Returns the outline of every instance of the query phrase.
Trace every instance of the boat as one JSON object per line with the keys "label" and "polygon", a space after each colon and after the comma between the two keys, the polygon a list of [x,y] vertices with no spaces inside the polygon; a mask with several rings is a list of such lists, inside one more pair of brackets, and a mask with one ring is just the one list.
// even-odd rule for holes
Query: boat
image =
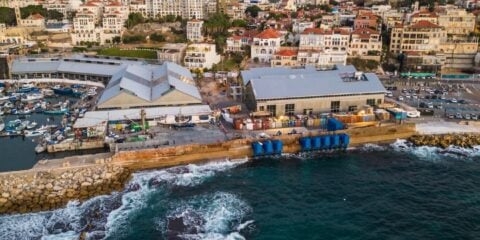
{"label": "boat", "polygon": [[62,88],[58,86],[55,86],[53,89],[54,93],[60,95],[72,95],[73,93],[73,89],[71,88],[67,88],[69,87]]}
{"label": "boat", "polygon": [[41,135],[45,134],[46,131],[44,130],[35,130],[33,131],[25,131],[25,137],[34,137],[43,136]]}
{"label": "boat", "polygon": [[38,153],[36,154],[41,153],[47,150],[47,144],[44,142],[39,143],[35,148],[35,152]]}
{"label": "boat", "polygon": [[17,115],[27,115],[32,113],[32,110],[25,108],[27,109],[20,110],[14,109],[12,110],[12,114]]}
{"label": "boat", "polygon": [[0,98],[0,103],[2,103],[6,102],[10,100],[10,96],[3,96],[1,97]]}
{"label": "boat", "polygon": [[55,94],[54,90],[50,89],[43,89],[42,91],[43,95],[47,97],[51,97],[55,95]]}
{"label": "boat", "polygon": [[23,102],[30,102],[37,101],[43,99],[44,96],[41,94],[35,93],[33,94],[29,94],[25,96],[25,97],[20,100]]}
{"label": "boat", "polygon": [[5,123],[3,119],[4,118],[0,118],[0,132],[4,130],[5,128]]}
{"label": "boat", "polygon": [[33,121],[29,123],[28,123],[26,128],[29,130],[31,130],[35,128],[38,124],[38,123]]}
{"label": "boat", "polygon": [[44,114],[49,115],[62,115],[68,113],[68,109],[64,108],[57,110],[48,110],[44,111]]}

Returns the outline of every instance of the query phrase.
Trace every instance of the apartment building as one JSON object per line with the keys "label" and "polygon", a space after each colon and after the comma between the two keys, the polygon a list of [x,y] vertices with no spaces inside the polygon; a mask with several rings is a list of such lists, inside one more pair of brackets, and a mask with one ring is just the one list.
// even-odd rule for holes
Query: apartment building
{"label": "apartment building", "polygon": [[72,43],[79,46],[83,42],[101,42],[100,35],[100,29],[95,27],[95,15],[87,12],[82,13],[77,13],[77,14],[73,20],[73,30],[71,34],[72,38]]}
{"label": "apartment building", "polygon": [[432,23],[428,21],[419,21],[408,26],[399,25],[395,26],[392,30],[391,36],[390,51],[394,53],[399,53],[408,51],[423,52],[433,52],[437,50],[439,45],[442,41],[442,39],[446,39],[447,33],[444,28],[436,24]]}
{"label": "apartment building", "polygon": [[245,47],[252,44],[253,40],[253,37],[257,35],[259,31],[253,30],[249,30],[236,34],[235,34],[227,38],[226,43],[226,51],[229,52],[243,52]]}
{"label": "apartment building", "polygon": [[70,5],[68,1],[64,0],[50,0],[43,4],[43,6],[48,10],[54,10],[59,12],[63,14],[66,19],[68,13],[70,10]]}
{"label": "apartment building", "polygon": [[184,66],[192,70],[193,69],[197,69],[212,68],[213,65],[219,63],[221,59],[220,55],[216,53],[216,48],[215,44],[200,43],[189,44],[187,48],[184,59]]}
{"label": "apartment building", "polygon": [[187,22],[186,28],[186,32],[187,40],[191,41],[192,42],[202,42],[203,40],[203,36],[202,31],[204,22],[201,20],[195,20],[195,19]]}
{"label": "apartment building", "polygon": [[377,31],[370,29],[358,29],[353,31],[351,35],[351,40],[349,50],[349,55],[354,56],[362,56],[371,55],[368,53],[378,52],[378,53],[382,51],[382,43],[381,34]]}
{"label": "apartment building", "polygon": [[37,13],[35,14],[33,14],[24,19],[21,19],[18,21],[20,26],[25,27],[29,27],[45,29],[45,18],[41,15]]}
{"label": "apartment building", "polygon": [[356,16],[354,23],[354,29],[362,29],[366,28],[378,30],[381,26],[380,24],[379,17],[374,14],[370,12],[364,12]]}
{"label": "apartment building", "polygon": [[258,61],[262,63],[269,63],[273,55],[276,51],[280,49],[282,40],[281,34],[276,30],[269,28],[256,35],[253,39],[253,42],[251,48],[251,57],[254,61]]}
{"label": "apartment building", "polygon": [[160,47],[157,51],[157,59],[161,62],[173,62],[177,64],[182,64],[185,54],[187,46],[187,44],[181,43],[167,43]]}
{"label": "apartment building", "polygon": [[319,28],[307,28],[300,36],[300,42],[299,47],[303,50],[330,50],[334,52],[337,51],[343,52],[348,51],[350,40],[350,33],[342,29],[336,29],[326,30]]}
{"label": "apartment building", "polygon": [[347,58],[347,52],[337,52],[317,50],[300,50],[297,48],[282,48],[274,54],[271,61],[271,67],[296,67],[313,66],[317,68],[324,69],[330,69],[337,65],[345,65]]}
{"label": "apartment building", "polygon": [[130,11],[135,12],[140,12],[144,17],[151,18],[155,18],[164,17],[168,15],[180,16],[185,19],[202,19],[206,18],[206,13],[208,13],[208,10],[211,0],[137,0],[130,3]]}
{"label": "apartment building", "polygon": [[415,13],[410,16],[410,22],[412,23],[416,23],[420,21],[428,21],[435,24],[438,24],[438,16],[436,12],[424,11],[420,11]]}
{"label": "apartment building", "polygon": [[462,35],[467,35],[475,30],[475,15],[466,11],[465,9],[445,9],[443,12],[439,13],[438,20],[438,24],[446,29],[447,34]]}

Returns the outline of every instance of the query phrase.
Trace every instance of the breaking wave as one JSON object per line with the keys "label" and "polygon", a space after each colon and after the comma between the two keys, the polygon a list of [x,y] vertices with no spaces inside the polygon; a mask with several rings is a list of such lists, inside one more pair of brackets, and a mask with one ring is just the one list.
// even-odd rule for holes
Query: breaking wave
{"label": "breaking wave", "polygon": [[455,146],[450,146],[444,149],[442,148],[431,146],[415,146],[411,143],[406,140],[402,139],[398,139],[398,140],[390,145],[390,146],[394,151],[407,153],[412,154],[423,160],[434,160],[432,161],[443,159],[444,157],[448,157],[456,159],[463,159],[480,156],[480,146],[475,146],[472,148],[463,148]]}
{"label": "breaking wave", "polygon": [[184,239],[188,240],[211,239],[246,239],[240,234],[244,231],[251,231],[253,226],[253,220],[245,220],[252,210],[249,205],[234,194],[223,192],[216,192],[218,193],[196,196],[191,199],[172,204],[169,209],[166,220],[162,218],[157,220],[157,227],[160,232],[169,239]]}
{"label": "breaking wave", "polygon": [[[69,202],[65,208],[43,212],[0,216],[0,239],[4,240],[13,239],[78,239],[81,234],[87,239],[101,239],[107,237],[118,229],[114,227],[125,223],[129,215],[141,209],[147,205],[146,201],[151,193],[159,189],[167,189],[178,186],[189,187],[198,185],[216,174],[233,168],[248,161],[247,159],[213,162],[201,165],[190,165],[158,170],[135,173],[123,192],[115,192],[109,195],[98,196],[81,203],[75,201]],[[217,204],[222,204],[221,197],[216,196]]]}

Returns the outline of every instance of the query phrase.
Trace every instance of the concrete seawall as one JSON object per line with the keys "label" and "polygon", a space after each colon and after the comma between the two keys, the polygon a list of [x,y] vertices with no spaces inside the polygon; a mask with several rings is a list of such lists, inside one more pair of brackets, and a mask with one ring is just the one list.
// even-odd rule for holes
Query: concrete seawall
{"label": "concrete seawall", "polygon": [[[30,170],[4,173],[0,173],[0,214],[32,212],[53,209],[65,206],[69,200],[84,200],[99,195],[122,189],[125,183],[129,179],[131,172],[148,169],[168,167],[179,165],[202,162],[219,159],[252,157],[251,143],[257,139],[239,139],[220,143],[203,145],[195,144],[172,147],[119,152],[112,156],[107,154],[93,155],[55,160],[51,160]],[[351,135],[351,145],[356,146],[368,143],[375,143],[393,141],[399,138],[407,138],[415,134],[415,125],[411,124],[377,127],[370,127],[354,129],[343,131]],[[318,131],[302,135],[287,135],[274,137],[283,141],[285,153],[296,153],[301,149],[298,143],[299,137],[321,135]]]}

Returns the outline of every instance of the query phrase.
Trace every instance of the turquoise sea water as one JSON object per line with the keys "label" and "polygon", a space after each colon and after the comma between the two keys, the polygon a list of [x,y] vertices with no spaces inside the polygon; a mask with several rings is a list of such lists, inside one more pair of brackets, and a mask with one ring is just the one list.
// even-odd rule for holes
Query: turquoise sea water
{"label": "turquoise sea water", "polygon": [[390,146],[382,147],[371,145],[344,153],[287,156],[252,160],[220,161],[203,165],[193,165],[136,173],[124,192],[94,198],[82,204],[72,202],[66,208],[48,212],[0,217],[0,239],[76,239],[83,231],[88,239],[350,239],[480,239],[480,148],[472,150],[452,149],[445,151],[430,147],[412,148],[400,141]]}

